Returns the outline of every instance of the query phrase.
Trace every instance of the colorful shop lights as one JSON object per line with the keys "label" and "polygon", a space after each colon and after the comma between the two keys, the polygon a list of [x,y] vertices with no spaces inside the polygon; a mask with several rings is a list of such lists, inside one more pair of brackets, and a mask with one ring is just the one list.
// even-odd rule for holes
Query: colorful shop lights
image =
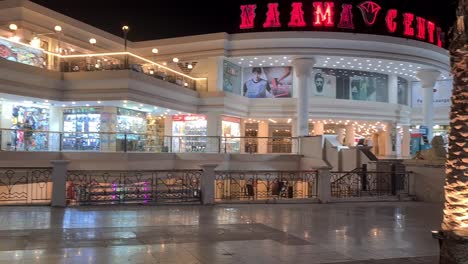
{"label": "colorful shop lights", "polygon": [[[292,2],[288,10],[289,14],[287,28],[294,29],[312,27],[312,29],[334,29],[360,31],[356,27],[357,18],[356,12],[361,15],[363,24],[368,27],[376,27],[383,23],[389,34],[401,34],[405,37],[412,37],[443,47],[443,34],[442,29],[433,22],[409,12],[401,12],[396,9],[390,9],[384,14],[381,6],[375,2],[371,1],[366,1],[356,5],[348,4],[342,4],[340,9],[331,1],[315,1],[309,4],[301,2]],[[279,28],[284,26],[282,22],[285,18],[281,17],[280,7],[287,11],[285,6],[280,6],[279,3],[266,3],[267,10],[262,25],[264,29]],[[257,14],[257,4],[248,4],[240,7],[240,30],[255,29],[255,25]],[[310,23],[305,19],[310,16]],[[363,30],[362,31],[369,32],[369,30]],[[335,15],[339,12],[339,16]]]}

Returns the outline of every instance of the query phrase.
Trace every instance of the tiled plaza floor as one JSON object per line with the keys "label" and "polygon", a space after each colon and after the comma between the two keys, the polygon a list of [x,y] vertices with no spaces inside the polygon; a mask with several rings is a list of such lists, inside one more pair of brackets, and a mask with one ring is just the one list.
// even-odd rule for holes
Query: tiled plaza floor
{"label": "tiled plaza floor", "polygon": [[44,207],[0,207],[0,263],[150,263],[185,264],[202,263],[206,264],[249,263],[257,264],[314,263],[366,264],[437,263],[438,247],[437,241],[432,238],[430,231],[438,229],[441,221],[442,205],[433,204],[404,202],[400,203],[355,203],[322,205],[316,204],[240,205],[192,206],[116,206],[78,207],[63,209]]}

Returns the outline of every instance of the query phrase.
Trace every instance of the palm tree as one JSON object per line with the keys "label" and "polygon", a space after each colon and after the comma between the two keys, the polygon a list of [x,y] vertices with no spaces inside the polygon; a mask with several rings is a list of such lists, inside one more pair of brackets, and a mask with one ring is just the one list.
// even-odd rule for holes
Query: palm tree
{"label": "palm tree", "polygon": [[468,263],[468,112],[468,0],[459,0],[457,12],[457,20],[453,29],[453,35],[450,47],[451,62],[454,86],[452,93],[452,103],[450,117],[449,149],[446,164],[445,201],[444,217],[442,225],[442,230],[439,237],[441,242],[440,263]]}

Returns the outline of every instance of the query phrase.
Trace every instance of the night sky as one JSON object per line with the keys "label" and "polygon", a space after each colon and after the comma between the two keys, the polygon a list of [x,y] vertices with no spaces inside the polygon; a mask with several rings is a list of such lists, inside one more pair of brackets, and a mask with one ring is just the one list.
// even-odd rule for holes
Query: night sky
{"label": "night sky", "polygon": [[[150,1],[136,0],[131,1],[89,0],[70,1],[58,0],[32,0],[34,2],[119,36],[123,35],[120,27],[125,24],[129,25],[131,29],[128,38],[133,41],[147,40],[219,32],[234,33],[238,31],[241,4],[250,4],[255,3],[259,6],[265,6],[270,2],[277,2],[282,6],[290,7],[291,0],[246,0],[231,0],[217,1],[214,5],[211,1],[193,0],[154,0]],[[402,11],[413,12],[417,15],[430,19],[441,25],[445,31],[452,25],[455,17],[456,0],[373,0],[383,6],[384,12],[390,8],[396,8]],[[341,2],[359,4],[364,0],[337,0]],[[310,5],[311,0],[304,0],[305,5]],[[263,20],[264,14],[259,13]]]}

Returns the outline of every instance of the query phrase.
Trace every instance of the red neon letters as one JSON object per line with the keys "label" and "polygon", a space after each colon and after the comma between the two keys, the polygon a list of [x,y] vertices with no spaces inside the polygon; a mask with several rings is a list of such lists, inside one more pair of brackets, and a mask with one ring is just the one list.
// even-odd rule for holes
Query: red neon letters
{"label": "red neon letters", "polygon": [[412,26],[414,18],[414,14],[410,13],[404,13],[403,15],[404,19],[403,21],[404,29],[404,33],[402,33],[406,36],[414,36],[414,29]]}
{"label": "red neon letters", "polygon": [[249,29],[254,28],[255,14],[256,5],[242,5],[241,8],[241,22],[240,29]]}
{"label": "red neon letters", "polygon": [[442,35],[442,29],[439,27],[437,27],[437,32],[436,30],[437,34],[436,32],[437,36],[437,44],[440,48],[441,47],[443,46]]}
{"label": "red neon letters", "polygon": [[279,27],[281,27],[281,23],[279,17],[280,14],[278,10],[278,3],[269,3],[268,6],[268,10],[266,15],[267,15],[265,23],[263,25],[264,28]]}
{"label": "red neon letters", "polygon": [[429,38],[429,42],[432,43],[434,43],[435,24],[433,22],[429,21],[427,23],[427,29]]}
{"label": "red neon letters", "polygon": [[[314,15],[314,20],[313,24],[314,26],[318,26],[333,27],[334,25],[334,3],[332,2],[313,2],[314,10],[315,8]],[[324,6],[325,3],[325,8]]]}
{"label": "red neon letters", "polygon": [[338,25],[339,28],[348,29],[355,29],[353,20],[352,7],[354,7],[350,4],[343,4],[342,7],[342,12],[340,18],[340,22]]}
{"label": "red neon letters", "polygon": [[[434,23],[423,18],[415,16],[413,13],[401,13],[396,9],[389,9],[384,18],[379,18],[380,11],[382,10],[381,6],[370,0],[365,0],[357,6],[362,14],[363,22],[368,26],[374,26],[378,19],[385,19],[385,24],[389,33],[402,32],[405,37],[412,37],[424,41],[435,44],[442,48],[444,35],[441,28]],[[291,3],[291,7],[288,27],[293,28],[303,27],[308,27],[308,23],[306,23],[304,9],[312,15],[312,22],[311,27],[334,27],[337,22],[336,28],[352,30],[355,29],[355,24],[352,4],[342,4],[340,18],[335,18],[336,11],[334,2],[330,1],[312,0],[312,6],[303,6],[303,1],[295,0],[289,0]],[[265,19],[263,25],[264,28],[278,28],[282,26],[281,20],[280,7],[279,2],[266,4],[268,9],[265,15]],[[256,4],[240,5],[241,12],[240,29],[251,29],[255,28],[256,11]],[[377,28],[371,32],[377,32]]]}
{"label": "red neon letters", "polygon": [[426,36],[426,21],[425,19],[420,17],[416,17],[417,25],[417,38],[422,39],[420,40],[425,40]]}
{"label": "red neon letters", "polygon": [[304,13],[302,7],[302,3],[300,2],[293,2],[292,5],[291,18],[289,23],[288,24],[289,27],[305,27],[306,25],[305,21],[304,20]]}
{"label": "red neon letters", "polygon": [[386,23],[388,31],[391,33],[392,33],[396,32],[397,28],[397,23],[394,21],[398,14],[398,11],[395,9],[390,9],[387,13],[386,19]]}
{"label": "red neon letters", "polygon": [[358,5],[358,7],[361,11],[364,20],[367,25],[370,26],[374,25],[375,22],[379,12],[382,8],[377,4],[371,1],[367,1]]}

